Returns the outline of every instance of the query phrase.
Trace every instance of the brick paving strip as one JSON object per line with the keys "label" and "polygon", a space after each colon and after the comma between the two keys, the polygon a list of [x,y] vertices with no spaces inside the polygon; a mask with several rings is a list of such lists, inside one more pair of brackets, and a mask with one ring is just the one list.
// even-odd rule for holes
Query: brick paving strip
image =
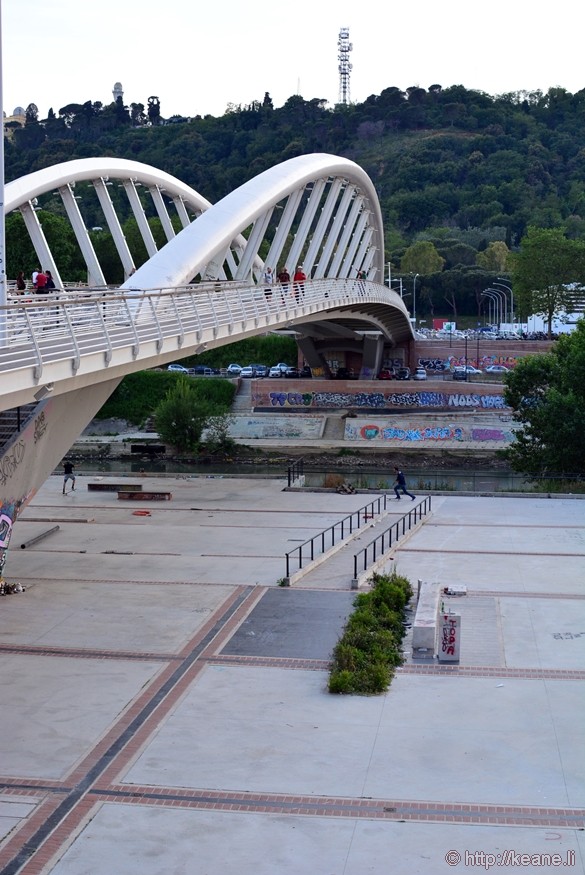
{"label": "brick paving strip", "polygon": [[[63,854],[65,849],[104,802],[326,817],[336,817],[507,825],[564,827],[572,829],[585,827],[585,813],[582,809],[487,805],[422,801],[361,799],[246,793],[154,787],[138,787],[115,783],[142,751],[163,719],[187,691],[206,664],[256,665],[307,670],[329,670],[328,660],[292,658],[221,656],[221,648],[262,597],[266,588],[239,586],[178,654],[163,654],[4,645],[0,650],[83,658],[148,659],[167,663],[116,723],[63,782],[11,778],[0,781],[1,792],[13,796],[32,795],[40,800],[36,809],[10,836],[0,853],[0,875],[38,875]],[[407,665],[397,669],[399,673],[438,674],[473,677],[511,677],[527,679],[585,679],[585,672],[541,669],[508,669],[496,666]]]}
{"label": "brick paving strip", "polygon": [[[67,844],[85,822],[96,803],[88,794],[106,773],[119,772],[146,742],[160,721],[173,707],[205,665],[200,657],[207,650],[214,650],[221,646],[262,595],[264,589],[249,586],[237,588],[222,604],[178,654],[180,663],[167,665],[137,697],[121,717],[67,777],[62,793],[47,795],[36,810],[15,830],[0,851],[0,875],[38,875],[55,855]],[[29,780],[25,783],[29,793],[33,790],[34,783]],[[7,781],[6,786],[14,785],[13,781]]]}

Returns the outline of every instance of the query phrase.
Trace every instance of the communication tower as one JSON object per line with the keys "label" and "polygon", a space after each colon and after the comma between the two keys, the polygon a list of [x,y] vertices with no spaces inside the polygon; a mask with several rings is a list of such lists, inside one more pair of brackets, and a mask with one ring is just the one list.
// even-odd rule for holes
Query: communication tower
{"label": "communication tower", "polygon": [[349,28],[342,27],[339,32],[338,43],[339,99],[339,103],[347,105],[350,103],[350,75],[352,68],[349,58],[350,53],[353,49],[353,45],[349,41]]}

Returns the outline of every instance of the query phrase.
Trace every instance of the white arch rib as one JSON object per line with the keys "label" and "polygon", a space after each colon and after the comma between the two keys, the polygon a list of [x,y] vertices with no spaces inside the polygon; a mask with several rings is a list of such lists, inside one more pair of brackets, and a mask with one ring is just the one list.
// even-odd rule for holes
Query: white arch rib
{"label": "white arch rib", "polygon": [[322,179],[343,179],[352,184],[364,199],[364,210],[369,214],[368,224],[372,232],[371,248],[375,251],[371,278],[383,282],[384,268],[383,225],[380,207],[373,184],[363,169],[350,160],[325,154],[312,154],[291,159],[264,172],[229,194],[210,208],[155,255],[122,287],[148,288],[169,287],[186,284],[218,255],[223,254],[235,237],[252,223],[272,210],[277,203],[307,185]]}
{"label": "white arch rib", "polygon": [[145,164],[125,159],[107,158],[89,158],[70,161],[39,170],[6,184],[5,193],[5,212],[9,213],[36,197],[72,182],[93,180],[107,177],[124,181],[134,179],[150,186],[164,189],[169,195],[182,198],[189,206],[198,211],[207,210],[212,204],[194,190],[171,175]]}

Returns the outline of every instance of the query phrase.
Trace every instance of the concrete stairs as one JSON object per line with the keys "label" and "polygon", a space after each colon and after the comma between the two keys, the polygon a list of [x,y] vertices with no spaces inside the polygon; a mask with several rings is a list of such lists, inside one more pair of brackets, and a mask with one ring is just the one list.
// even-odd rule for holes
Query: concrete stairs
{"label": "concrete stairs", "polygon": [[251,380],[243,379],[240,380],[231,410],[232,414],[246,414],[252,411],[252,390]]}
{"label": "concrete stairs", "polygon": [[328,414],[322,438],[324,440],[343,440],[345,431],[345,420],[341,414]]}

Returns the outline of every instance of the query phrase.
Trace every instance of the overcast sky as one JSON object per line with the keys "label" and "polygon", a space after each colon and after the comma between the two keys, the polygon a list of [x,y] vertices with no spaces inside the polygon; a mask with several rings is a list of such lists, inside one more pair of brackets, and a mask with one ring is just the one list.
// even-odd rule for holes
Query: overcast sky
{"label": "overcast sky", "polygon": [[363,4],[357,0],[293,0],[285,3],[261,0],[105,0],[92,3],[76,0],[2,0],[3,106],[7,115],[16,107],[36,103],[41,118],[67,104],[90,100],[111,103],[114,82],[122,82],[125,103],[147,103],[149,95],[159,96],[162,116],[207,114],[222,115],[228,104],[247,104],[269,92],[276,107],[282,105],[292,94],[325,99],[331,106],[338,101],[339,85],[337,41],[340,27],[349,27],[352,45],[351,101],[358,102],[391,86],[399,87],[459,84],[495,95],[504,92],[562,87],[573,93],[585,87],[582,57],[583,9],[572,0],[559,0],[545,9],[516,0],[493,0],[488,4],[473,4],[465,0],[453,0]]}

